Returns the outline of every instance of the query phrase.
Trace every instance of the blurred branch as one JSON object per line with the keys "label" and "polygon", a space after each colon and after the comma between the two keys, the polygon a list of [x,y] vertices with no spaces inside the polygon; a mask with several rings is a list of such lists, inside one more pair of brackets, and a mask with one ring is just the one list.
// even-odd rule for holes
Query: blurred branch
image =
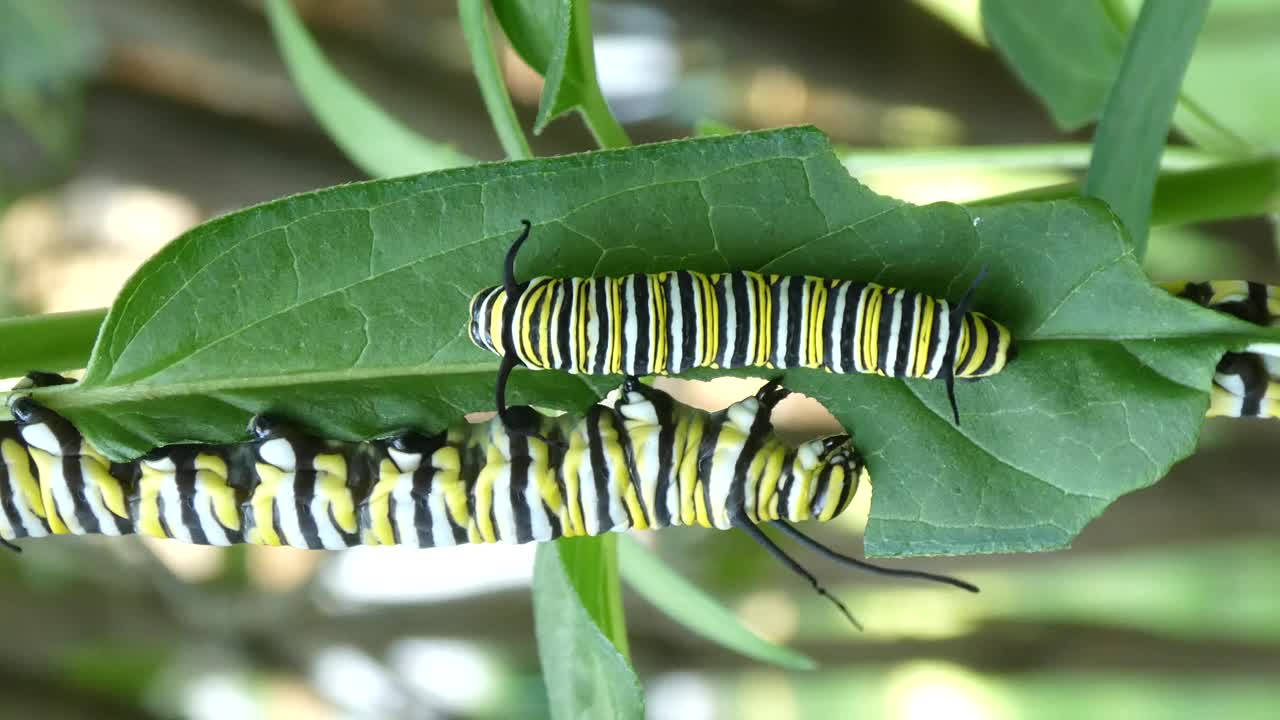
{"label": "blurred branch", "polygon": [[0,320],[0,346],[6,349],[0,357],[0,377],[15,377],[33,370],[56,372],[85,367],[106,310],[96,309],[83,311],[19,317]]}
{"label": "blurred branch", "polygon": [[5,713],[5,717],[16,717],[73,720],[80,718],[87,720],[143,720],[166,717],[153,712],[143,703],[130,703],[106,693],[80,687],[60,679],[61,672],[41,672],[22,662],[4,662],[0,667],[0,707],[18,710],[18,714]]}
{"label": "blurred branch", "polygon": [[[1266,156],[1254,159],[1224,163],[1187,171],[1161,173],[1157,178],[1152,206],[1151,225],[1161,225],[1209,221],[1260,215],[1280,211],[1280,156]],[[1018,202],[1062,199],[1079,196],[1081,191],[1078,183],[1065,183],[965,203],[976,207]]]}
{"label": "blurred branch", "polygon": [[[1082,169],[1088,167],[1093,147],[1085,143],[1047,143],[1043,144],[991,145],[889,149],[837,148],[841,161],[855,177],[861,171],[888,169],[927,169],[951,167],[972,167],[987,170],[1066,169]],[[1192,148],[1182,147],[1166,147],[1161,159],[1164,170],[1183,170],[1201,168],[1220,160],[1219,156]]]}

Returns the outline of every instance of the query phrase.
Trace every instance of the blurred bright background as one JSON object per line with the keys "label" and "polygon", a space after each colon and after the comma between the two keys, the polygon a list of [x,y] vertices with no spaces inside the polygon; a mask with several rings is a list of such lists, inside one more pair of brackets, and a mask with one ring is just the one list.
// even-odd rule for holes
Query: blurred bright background
{"label": "blurred bright background", "polygon": [[[909,567],[952,572],[983,586],[982,595],[884,582],[814,559],[810,566],[846,601],[868,630],[858,634],[807,587],[738,534],[678,529],[640,536],[683,574],[731,607],[757,632],[819,660],[815,672],[783,671],[734,655],[690,634],[634,596],[627,603],[632,652],[654,718],[869,718],[916,719],[1276,717],[1280,703],[1280,491],[1274,461],[1280,423],[1211,421],[1197,453],[1157,486],[1121,499],[1065,553],[910,561]],[[472,547],[426,551],[359,549],[339,554],[256,548],[221,550],[161,542],[59,538],[25,544],[23,555],[0,554],[0,718],[539,718],[547,715],[534,642],[529,591],[532,548]],[[258,2],[190,0],[0,1],[0,314],[16,314],[104,307],[136,266],[181,231],[216,215],[279,197],[364,177],[323,134],[289,81]],[[1033,161],[999,146],[1064,141],[1041,108],[981,40],[975,0],[886,3],[798,0],[596,2],[594,31],[604,94],[637,143],[688,136],[704,118],[745,129],[813,122],[848,149],[850,171],[877,190],[915,202],[962,201],[1068,180],[1087,162],[1087,149],[1061,162]],[[298,0],[296,6],[338,68],[408,126],[473,156],[497,161],[502,155],[472,76],[453,1],[439,0]],[[1278,282],[1274,224],[1261,219],[1153,231],[1148,266],[1155,279],[1235,277]],[[671,384],[687,402],[718,408],[754,390],[749,380]],[[541,79],[507,50],[503,70],[527,128],[535,113]],[[871,498],[863,487],[850,514],[814,534],[856,555]],[[831,430],[834,422],[819,406],[792,397],[778,423],[797,437]],[[538,155],[580,151],[593,144],[572,116],[532,140]]]}

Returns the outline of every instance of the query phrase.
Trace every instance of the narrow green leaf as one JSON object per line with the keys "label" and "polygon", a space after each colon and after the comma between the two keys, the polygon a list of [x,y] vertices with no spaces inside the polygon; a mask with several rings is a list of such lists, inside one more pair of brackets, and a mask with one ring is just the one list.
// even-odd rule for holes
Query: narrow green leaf
{"label": "narrow green leaf", "polygon": [[0,344],[5,350],[0,357],[0,378],[16,377],[33,370],[57,372],[84,367],[101,323],[106,314],[104,309],[0,319]]}
{"label": "narrow green leaf", "polygon": [[487,109],[508,159],[529,159],[532,154],[517,117],[501,73],[489,30],[488,19],[483,0],[459,0],[458,9],[464,35],[468,45],[473,68]]}
{"label": "narrow green leaf", "polygon": [[[1220,164],[1193,170],[1162,173],[1156,180],[1150,222],[1154,226],[1193,223],[1261,215],[1280,212],[1280,157],[1262,157],[1255,159]],[[985,199],[968,204],[972,206],[991,206],[1018,202],[1056,200],[1080,196],[1081,189],[1078,183],[1065,183]]]}
{"label": "narrow green leaf", "polygon": [[[562,9],[560,1],[540,2],[525,0],[492,0],[493,11],[513,49],[529,67],[544,75],[551,63],[556,44],[563,33],[559,30],[558,16]],[[582,80],[578,68],[574,68],[575,72],[561,78],[561,93],[580,95]]]}
{"label": "narrow green leaf", "polygon": [[543,544],[538,547],[535,560],[533,601],[539,658],[549,697],[552,716],[558,720],[578,720],[582,718],[621,718],[638,720],[644,717],[644,697],[639,681],[623,654],[618,650],[584,608],[589,599],[581,596],[567,573],[567,561],[562,561],[563,552],[557,552],[557,546],[566,547],[570,542],[561,541],[554,544]]}
{"label": "narrow green leaf", "polygon": [[1186,0],[1180,3],[1146,2],[1129,36],[1121,66],[1100,115],[1092,159],[1083,187],[1084,195],[1105,200],[1122,220],[1140,257],[1145,254],[1149,219],[1160,160],[1184,74],[1209,5],[1208,0]]}
{"label": "narrow green leaf", "polygon": [[351,161],[373,177],[388,177],[473,164],[473,160],[447,146],[429,141],[388,115],[370,98],[343,78],[324,56],[293,9],[290,0],[267,0],[266,8],[273,32],[291,76],[308,106],[329,135]]}
{"label": "narrow green leaf", "polygon": [[538,134],[554,119],[575,108],[579,110],[602,148],[624,147],[630,144],[628,137],[609,109],[597,82],[592,38],[589,0],[493,0],[495,14],[516,51],[533,69],[543,75],[545,83],[534,128]]}
{"label": "narrow green leaf", "polygon": [[[712,272],[735,268],[876,281],[955,299],[986,266],[976,305],[1010,326],[1021,347],[1017,360],[997,377],[957,387],[962,426],[954,426],[941,383],[789,370],[787,384],[823,402],[858,439],[877,489],[866,543],[872,554],[949,554],[1061,548],[1114,498],[1154,482],[1195,446],[1215,365],[1222,353],[1253,341],[1280,341],[1280,332],[1213,313],[1151,287],[1113,215],[1095,201],[1073,200],[972,209],[949,204],[915,206],[872,193],[849,177],[823,134],[806,127],[476,167],[344,186],[297,196],[225,216],[187,232],[145,264],[126,285],[107,317],[83,382],[74,386],[41,390],[36,397],[79,424],[94,443],[117,459],[177,441],[239,441],[251,413],[274,411],[338,439],[364,438],[406,427],[437,428],[466,411],[492,409],[496,358],[474,347],[467,337],[468,300],[477,289],[499,282],[503,256],[527,217],[535,226],[517,267],[522,277],[608,275],[684,268]],[[581,410],[617,379],[516,371],[514,402]]]}
{"label": "narrow green leaf", "polygon": [[624,657],[630,656],[620,586],[616,536],[611,534],[595,537],[565,539],[557,543],[561,560],[566,574],[577,591],[584,609]]}
{"label": "narrow green leaf", "polygon": [[763,639],[742,624],[735,614],[675,572],[633,538],[625,536],[619,544],[621,575],[633,590],[668,616],[689,630],[722,646],[748,657],[789,669],[808,670],[818,666],[811,658]]}

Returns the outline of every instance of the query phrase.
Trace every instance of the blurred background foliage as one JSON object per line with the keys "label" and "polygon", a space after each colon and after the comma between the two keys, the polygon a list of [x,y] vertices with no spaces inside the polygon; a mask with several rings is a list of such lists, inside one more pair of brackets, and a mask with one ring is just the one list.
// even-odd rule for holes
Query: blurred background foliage
{"label": "blurred background foliage", "polygon": [[[638,536],[683,574],[725,602],[752,629],[818,661],[817,671],[777,669],[724,651],[682,628],[635,596],[627,597],[631,651],[653,718],[753,718],[1272,717],[1280,697],[1280,579],[1274,451],[1278,429],[1270,424],[1212,421],[1196,454],[1156,487],[1121,499],[1065,553],[911,563],[962,575],[984,587],[980,596],[894,585],[814,563],[869,629],[859,634],[742,536],[680,529]],[[362,549],[331,555],[255,547],[224,550],[140,541],[54,538],[0,557],[0,718],[537,718],[548,714],[532,631],[530,548],[463,548],[426,552]],[[286,71],[259,2],[186,0],[0,1],[0,313],[63,311],[105,306],[135,266],[183,230],[211,216],[273,198],[365,177],[312,116]],[[1073,73],[1073,104],[1046,108],[1029,89],[1058,78],[1015,73],[985,43],[976,0],[860,3],[831,0],[598,1],[593,9],[597,70],[604,95],[635,143],[687,136],[705,119],[744,129],[813,122],[844,147],[849,171],[879,191],[916,202],[969,200],[1077,179],[1088,162],[1088,128],[1114,69],[1136,1],[1098,2],[1101,15],[1064,18],[1060,26],[1013,25],[1069,42],[1072,23],[1095,24],[1098,51]],[[483,161],[504,157],[471,70],[454,3],[432,0],[296,0],[295,6],[335,67],[407,129]],[[1236,141],[1277,149],[1280,10],[1266,0],[1216,2],[1183,87],[1174,137],[1198,143],[1166,153],[1165,168],[1199,167],[1205,150],[1230,151]],[[1152,229],[1147,268],[1156,279],[1238,277],[1278,282],[1274,217]],[[525,128],[535,120],[542,79],[501,43],[497,59]],[[575,119],[555,123],[530,140],[538,156],[578,151],[595,144]],[[671,384],[685,400],[714,408],[749,391],[743,380]],[[821,409],[798,399],[782,409],[782,429],[800,436],[831,429]],[[816,534],[838,547],[856,548],[870,498],[864,489],[854,512]]]}

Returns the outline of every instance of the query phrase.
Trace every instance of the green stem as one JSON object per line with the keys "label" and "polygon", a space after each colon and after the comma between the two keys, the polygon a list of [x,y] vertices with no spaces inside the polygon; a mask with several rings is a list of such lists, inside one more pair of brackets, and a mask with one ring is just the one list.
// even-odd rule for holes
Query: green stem
{"label": "green stem", "polygon": [[613,115],[600,89],[594,58],[590,4],[589,0],[575,0],[572,4],[574,34],[583,39],[579,46],[585,49],[581,59],[584,69],[585,77],[589,79],[581,103],[580,109],[586,124],[600,147],[609,149],[626,147],[632,145],[630,139],[622,126]]}
{"label": "green stem", "polygon": [[[1280,157],[1262,157],[1247,160],[1224,163],[1188,171],[1160,173],[1156,182],[1151,217],[1151,225],[1180,224],[1218,220],[1280,212]],[[974,206],[989,206],[1016,202],[1054,200],[1080,196],[1081,190],[1078,183],[1064,183],[979,200],[966,204]]]}
{"label": "green stem", "polygon": [[515,111],[500,70],[498,60],[488,25],[488,17],[483,0],[458,0],[458,9],[463,31],[470,53],[472,64],[485,104],[505,153],[512,160],[530,159],[533,155]]}
{"label": "green stem", "polygon": [[[933,169],[945,167],[979,167],[984,170],[1057,169],[1080,169],[1088,166],[1093,145],[1085,143],[1034,144],[886,149],[837,148],[842,162],[851,173],[889,169]],[[1169,170],[1182,170],[1202,167],[1225,159],[1219,155],[1188,147],[1165,147],[1162,157],[1162,168]]]}
{"label": "green stem", "polygon": [[1152,224],[1178,224],[1218,220],[1280,212],[1280,157],[1268,157],[1219,165],[1192,171],[1162,174],[1157,182],[1152,211]]}
{"label": "green stem", "polygon": [[631,145],[629,137],[620,123],[615,118],[597,87],[593,83],[592,90],[583,98],[581,110],[585,123],[600,147],[608,149],[627,147]]}
{"label": "green stem", "polygon": [[85,367],[101,324],[106,314],[105,308],[83,311],[19,317],[0,320],[0,347],[8,349],[0,358],[0,377],[16,377],[32,370],[56,372]]}

